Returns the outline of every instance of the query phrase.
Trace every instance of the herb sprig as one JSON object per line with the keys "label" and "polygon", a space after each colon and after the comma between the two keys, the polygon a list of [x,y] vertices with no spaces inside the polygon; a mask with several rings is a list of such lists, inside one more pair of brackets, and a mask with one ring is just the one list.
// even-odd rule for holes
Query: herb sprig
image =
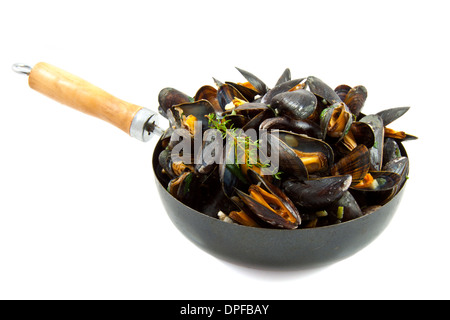
{"label": "herb sprig", "polygon": [[[208,120],[208,124],[211,129],[215,129],[220,131],[223,139],[227,138],[227,135],[234,139],[236,148],[241,148],[242,153],[237,152],[236,154],[244,155],[245,159],[234,159],[236,160],[240,160],[239,163],[245,163],[250,169],[254,166],[261,168],[266,168],[270,167],[270,164],[261,162],[257,154],[257,150],[259,150],[260,146],[259,140],[252,140],[249,136],[241,135],[243,129],[235,128],[230,119],[223,118],[219,119],[215,113],[210,113],[212,114],[207,115]],[[282,172],[278,171],[277,172],[273,172],[272,176],[280,181]]]}

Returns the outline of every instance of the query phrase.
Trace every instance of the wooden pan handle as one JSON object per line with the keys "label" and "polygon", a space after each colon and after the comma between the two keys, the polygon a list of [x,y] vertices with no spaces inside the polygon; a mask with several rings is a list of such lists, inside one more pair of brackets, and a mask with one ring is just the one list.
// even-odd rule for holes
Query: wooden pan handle
{"label": "wooden pan handle", "polygon": [[142,107],[126,102],[117,98],[84,80],[49,64],[42,62],[34,66],[29,75],[29,86],[33,89],[61,103],[87,114],[106,121],[122,130],[130,135],[130,130],[131,124],[136,114]]}

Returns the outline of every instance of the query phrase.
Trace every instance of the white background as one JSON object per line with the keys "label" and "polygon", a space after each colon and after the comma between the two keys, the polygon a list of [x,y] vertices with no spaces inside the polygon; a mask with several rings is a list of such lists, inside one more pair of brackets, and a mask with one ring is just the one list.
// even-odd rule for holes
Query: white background
{"label": "white background", "polygon": [[[1,1],[0,13],[0,299],[450,299],[448,157],[449,80],[450,76],[448,39],[449,21],[445,1],[375,1],[257,1],[17,1]],[[395,128],[417,135],[421,139],[405,144],[411,160],[410,178],[403,201],[392,222],[378,239],[356,255],[328,267],[298,272],[271,272],[235,266],[212,257],[191,244],[171,223],[162,206],[154,185],[151,160],[155,140],[147,144],[132,139],[116,128],[56,103],[28,88],[26,77],[11,72],[11,65],[19,61],[33,65],[40,61],[46,61],[86,79],[122,99],[156,110],[158,90],[170,85],[192,95],[203,84],[213,84],[212,79],[243,81],[235,66],[254,72],[271,87],[287,66],[295,78],[314,74],[332,86],[343,83],[367,86],[369,95],[365,108],[366,114],[397,106],[411,106],[410,111],[395,123]]]}

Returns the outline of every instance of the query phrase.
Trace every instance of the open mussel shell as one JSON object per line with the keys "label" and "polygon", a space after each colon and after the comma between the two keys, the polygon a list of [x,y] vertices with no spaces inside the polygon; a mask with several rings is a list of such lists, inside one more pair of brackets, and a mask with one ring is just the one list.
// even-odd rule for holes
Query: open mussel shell
{"label": "open mussel shell", "polygon": [[251,227],[264,228],[271,228],[272,226],[268,224],[256,216],[248,206],[242,201],[240,197],[236,195],[230,198],[231,202],[236,206],[236,210],[229,211],[227,217],[232,220],[230,222],[245,226]]}
{"label": "open mussel shell", "polygon": [[348,107],[350,111],[353,115],[357,117],[360,113],[364,105],[368,95],[367,90],[364,86],[360,85],[359,85],[350,89],[348,93],[346,95],[343,101]]}
{"label": "open mussel shell", "polygon": [[193,187],[195,176],[193,172],[183,172],[178,176],[171,180],[168,184],[167,191],[168,189],[169,193],[182,202],[192,206],[192,202],[194,200],[190,191],[196,189],[191,187]]}
{"label": "open mussel shell", "polygon": [[371,171],[370,174],[376,182],[376,186],[364,187],[351,186],[350,191],[360,205],[364,207],[374,205],[381,205],[394,196],[400,184],[402,179],[400,175],[396,173],[392,172],[384,171]]}
{"label": "open mussel shell", "polygon": [[350,132],[353,136],[354,137],[357,144],[363,144],[368,148],[372,148],[375,143],[375,134],[372,127],[368,124],[363,122],[355,121],[354,121],[351,126],[350,128]]}
{"label": "open mussel shell", "polygon": [[243,84],[231,82],[228,81],[224,83],[233,87],[241,93],[244,98],[248,101],[254,101],[255,99],[259,94],[252,86],[247,86]]}
{"label": "open mussel shell", "polygon": [[375,142],[375,134],[372,128],[369,124],[362,122],[357,121],[353,121],[348,132],[339,142],[335,144],[335,149],[340,155],[344,156],[353,150],[356,146],[361,144],[365,145],[369,149],[374,146]]}
{"label": "open mussel shell", "polygon": [[[304,164],[307,169],[309,174],[317,174],[329,172],[331,166],[334,162],[334,153],[330,145],[323,141],[322,140],[291,132],[282,130],[274,131],[278,136],[279,140],[288,146],[294,151]],[[300,179],[303,177],[298,177],[296,178]],[[280,159],[281,161],[281,154]]]}
{"label": "open mussel shell", "polygon": [[347,133],[350,129],[353,122],[353,117],[348,108],[345,104],[341,102],[342,103],[336,103],[325,109],[321,112],[320,119],[320,126],[323,133],[323,137],[331,143],[334,144],[340,141]]}
{"label": "open mussel shell", "polygon": [[284,176],[292,177],[299,180],[306,180],[310,177],[307,169],[301,158],[297,155],[292,147],[284,141],[280,140],[279,133],[278,129],[274,132],[267,133],[267,138],[268,142],[269,150],[272,155],[276,152],[278,152],[278,160],[279,166],[278,170],[282,172]]}
{"label": "open mussel shell", "polygon": [[229,84],[224,84],[219,87],[217,94],[217,97],[218,103],[222,111],[226,111],[228,109],[234,108],[233,101],[236,98],[246,102],[248,102],[246,98],[244,97],[240,91],[239,91],[233,86]]}
{"label": "open mussel shell", "polygon": [[[236,191],[239,197],[255,215],[265,222],[278,228],[289,229],[296,229],[301,222],[300,214],[293,203],[291,201],[279,188],[272,184],[253,170],[249,170],[248,174],[252,184],[249,189],[249,192],[253,187],[254,192],[258,192],[258,188],[262,188],[263,192],[268,193],[270,198],[275,199],[275,201],[269,203],[270,208],[269,208],[250,195],[238,189]],[[279,210],[282,206],[284,210]],[[281,211],[282,214],[277,213]]]}
{"label": "open mussel shell", "polygon": [[223,112],[223,115],[236,114],[240,114],[245,116],[249,118],[249,120],[261,112],[265,111],[269,108],[268,107],[267,105],[263,103],[253,102],[248,102],[240,105],[230,110]]}
{"label": "open mussel shell", "polygon": [[205,100],[201,100],[193,102],[173,106],[170,109],[172,114],[174,118],[175,124],[170,123],[178,128],[186,128],[185,118],[189,116],[195,116],[196,120],[201,122],[202,131],[209,129],[207,115],[216,113],[215,112],[214,108],[209,101]]}
{"label": "open mussel shell", "polygon": [[310,175],[320,175],[329,172],[329,168],[334,160],[334,154],[332,148],[327,144],[321,140],[283,130],[272,130],[267,136],[271,154],[275,151],[278,152],[279,168],[284,178],[290,177],[301,181],[309,179]]}

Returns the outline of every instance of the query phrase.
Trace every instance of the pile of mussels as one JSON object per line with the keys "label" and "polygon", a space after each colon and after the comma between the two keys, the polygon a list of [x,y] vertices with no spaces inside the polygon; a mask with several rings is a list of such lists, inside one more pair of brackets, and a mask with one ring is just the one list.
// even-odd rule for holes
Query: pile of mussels
{"label": "pile of mussels", "polygon": [[[341,85],[333,89],[315,76],[291,80],[290,70],[286,69],[272,89],[252,73],[238,69],[247,81],[243,83],[221,82],[214,78],[216,87],[204,85],[191,97],[173,88],[164,88],[159,95],[159,112],[170,121],[170,126],[161,138],[162,150],[159,156],[158,178],[172,195],[188,206],[203,213],[228,222],[255,227],[294,229],[318,227],[348,221],[372,212],[394,197],[408,178],[409,164],[402,142],[418,138],[404,132],[391,129],[390,124],[405,113],[410,107],[401,107],[384,110],[376,114],[364,115],[361,110],[367,98],[367,89],[360,85],[353,87]],[[259,153],[257,162],[237,161],[194,161],[201,153],[224,151],[212,156],[226,158],[229,148],[225,148],[225,141],[240,141],[236,128],[244,132],[249,129],[266,133],[267,154],[271,153],[270,147],[276,143],[278,154],[278,169],[271,174],[263,171],[268,165]],[[200,147],[181,158],[174,159],[172,151],[183,138],[194,142],[195,130],[200,130],[203,137]],[[222,134],[211,139],[206,138],[210,129],[220,130]],[[258,136],[246,140],[248,145],[260,147]],[[224,148],[211,148],[211,143]]]}

